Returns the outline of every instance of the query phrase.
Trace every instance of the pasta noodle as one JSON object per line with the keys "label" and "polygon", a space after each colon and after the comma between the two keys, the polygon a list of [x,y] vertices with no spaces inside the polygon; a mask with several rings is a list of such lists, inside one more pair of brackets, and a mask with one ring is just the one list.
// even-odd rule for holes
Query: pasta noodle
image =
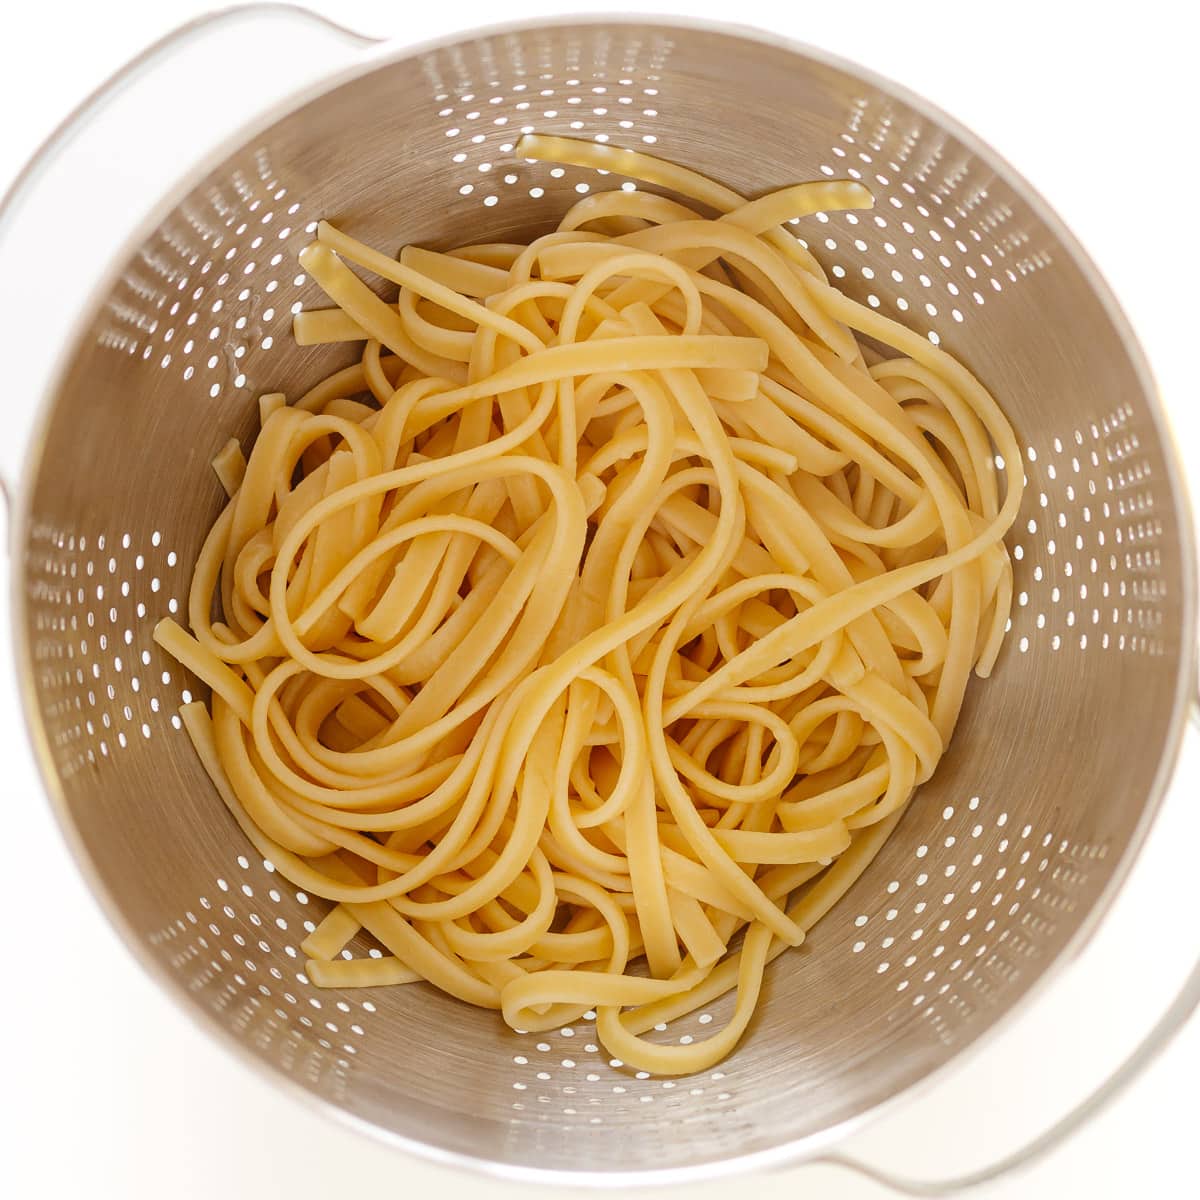
{"label": "pasta noodle", "polygon": [[[213,464],[231,498],[199,551],[187,609],[190,633],[168,618],[155,629],[158,642],[211,688],[211,702],[185,705],[184,724],[221,796],[247,837],[285,878],[335,905],[303,945],[313,983],[337,988],[427,982],[526,1031],[550,1030],[594,1010],[602,1043],[630,1067],[673,1075],[705,1069],[731,1052],[751,1020],[767,962],[804,937],[866,869],[948,746],[972,669],[986,677],[1000,652],[1013,587],[1004,538],[1021,498],[1021,461],[1010,425],[979,381],[931,341],[838,292],[788,223],[819,211],[870,207],[870,192],[850,180],[800,184],[751,200],[687,170],[625,149],[528,135],[516,154],[620,173],[674,193],[670,198],[629,185],[577,201],[553,232],[526,245],[486,244],[442,253],[410,246],[391,259],[324,222],[300,261],[335,307],[296,315],[299,344],[362,343],[361,358],[289,404],[278,392],[260,398],[261,429],[247,458],[233,441]],[[690,1044],[661,1044],[647,1032],[732,990],[737,995],[726,1026]],[[365,929],[386,955],[353,959],[346,948]],[[399,288],[395,301],[381,299],[359,272]]]}

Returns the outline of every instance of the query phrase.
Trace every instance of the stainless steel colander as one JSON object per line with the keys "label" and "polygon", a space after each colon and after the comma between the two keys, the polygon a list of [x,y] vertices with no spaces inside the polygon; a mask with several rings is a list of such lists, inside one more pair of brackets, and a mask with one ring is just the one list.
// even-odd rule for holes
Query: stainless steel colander
{"label": "stainless steel colander", "polygon": [[[51,388],[15,504],[16,626],[29,719],[50,794],[93,883],[135,949],[176,999],[263,1069],[362,1124],[437,1156],[521,1174],[565,1171],[608,1182],[625,1172],[679,1178],[747,1161],[810,1154],[841,1127],[933,1074],[1007,1014],[1093,926],[1133,858],[1170,776],[1194,679],[1197,595],[1192,534],[1175,456],[1142,354],[1108,291],[1061,223],[1003,161],[955,123],[900,88],[815,52],[742,32],[651,23],[580,21],[501,29],[417,49],[380,51],[249,130],[174,192],[116,259]],[[772,966],[761,1011],[740,1049],[715,1071],[673,1082],[637,1076],[602,1054],[589,1022],[530,1038],[425,986],[339,994],[308,983],[298,945],[326,906],[290,887],[240,836],[206,778],[174,713],[198,688],[150,639],[154,622],[182,607],[196,554],[223,498],[208,463],[230,434],[250,438],[260,391],[301,391],[344,361],[341,349],[297,350],[289,334],[294,312],[326,303],[295,261],[321,216],[378,247],[524,238],[546,231],[581,193],[620,185],[621,177],[517,160],[513,143],[533,129],[651,150],[751,194],[821,175],[860,178],[877,196],[874,212],[818,215],[801,232],[847,293],[906,322],[963,359],[1001,400],[1023,443],[1029,488],[1011,539],[1017,594],[1010,637],[993,680],[972,689],[951,749],[871,869],[803,946]],[[728,1014],[725,1000],[661,1030],[663,1039],[689,1039]]]}

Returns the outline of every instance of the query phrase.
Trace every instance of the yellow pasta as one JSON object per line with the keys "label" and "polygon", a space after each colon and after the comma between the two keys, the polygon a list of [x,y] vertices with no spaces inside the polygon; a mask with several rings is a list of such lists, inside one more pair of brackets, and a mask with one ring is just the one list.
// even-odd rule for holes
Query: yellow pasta
{"label": "yellow pasta", "polygon": [[[211,688],[211,702],[185,705],[183,722],[223,800],[254,847],[297,886],[335,904],[303,946],[317,987],[380,987],[421,979],[526,1031],[548,1030],[595,1010],[599,1040],[630,1067],[672,1075],[704,1070],[733,1050],[753,1016],[767,962],[801,940],[867,868],[950,742],[970,673],[989,674],[1006,629],[1013,577],[1002,539],[1019,505],[1023,476],[1014,433],[993,399],[965,367],[925,338],[838,292],[787,223],[820,210],[870,207],[870,192],[849,180],[797,185],[751,200],[685,169],[634,152],[568,139],[525,136],[516,154],[622,173],[676,194],[624,189],[590,195],[530,245],[478,245],[445,254],[408,246],[393,260],[323,222],[300,260],[335,307],[296,316],[298,343],[362,342],[361,358],[299,398],[261,397],[261,430],[246,458],[233,442],[214,464],[231,498],[201,548],[188,603],[190,632],[168,619],[155,630],[159,643]],[[730,1021],[702,1040],[666,1046],[647,1032],[734,990]],[[386,956],[346,958],[363,929]]]}

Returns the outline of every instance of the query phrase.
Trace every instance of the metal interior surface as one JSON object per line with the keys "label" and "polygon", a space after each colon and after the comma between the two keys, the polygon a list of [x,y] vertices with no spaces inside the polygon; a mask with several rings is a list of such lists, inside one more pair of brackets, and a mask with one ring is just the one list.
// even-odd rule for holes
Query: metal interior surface
{"label": "metal interior surface", "polygon": [[[1083,264],[1008,169],[881,84],[791,49],[710,30],[582,23],[481,37],[376,65],[263,130],[198,184],[130,258],[72,354],[49,413],[40,463],[28,476],[23,623],[34,712],[63,816],[125,926],[177,994],[273,1071],[360,1120],[433,1149],[507,1168],[613,1171],[695,1168],[808,1140],[892,1097],[960,1053],[1027,992],[1087,920],[1145,823],[1162,761],[1173,755],[1195,603],[1187,527],[1154,396],[1129,335]],[[1017,592],[1010,637],[993,680],[973,687],[953,746],[874,866],[802,947],[773,964],[762,1009],[739,1050],[716,1071],[672,1081],[635,1075],[600,1052],[589,1023],[530,1038],[425,986],[337,994],[310,986],[297,945],[325,909],[257,859],[221,806],[174,713],[196,687],[150,640],[157,619],[182,607],[197,550],[223,499],[209,461],[231,433],[250,438],[261,391],[297,393],[338,365],[338,349],[297,350],[289,334],[293,312],[326,303],[295,261],[322,216],[378,247],[524,238],[545,230],[581,192],[619,186],[623,178],[516,160],[519,132],[537,129],[648,149],[752,194],[810,177],[854,176],[874,190],[876,210],[809,218],[799,232],[849,293],[906,322],[961,357],[999,397],[1026,449],[1029,490],[1011,539]],[[721,1001],[660,1033],[686,1041],[727,1014]]]}

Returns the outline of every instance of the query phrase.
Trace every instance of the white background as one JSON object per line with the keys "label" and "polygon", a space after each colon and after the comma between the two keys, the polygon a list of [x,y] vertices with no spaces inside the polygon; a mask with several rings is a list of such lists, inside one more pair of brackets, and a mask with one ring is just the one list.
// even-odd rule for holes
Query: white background
{"label": "white background", "polygon": [[[0,1127],[0,1170],[14,1197],[179,1198],[433,1194],[505,1200],[529,1189],[484,1182],[410,1160],[330,1125],[274,1091],[202,1037],[141,973],[93,905],[49,815],[24,745],[12,688],[0,688],[0,762],[4,762],[8,833],[0,899],[10,927],[0,982],[0,1026],[6,1035],[3,1067],[10,1112]],[[1000,5],[861,0],[779,6],[757,0],[614,5],[591,0],[590,12],[637,9],[739,19],[821,46],[896,78],[952,112],[989,141],[1038,187],[1080,237],[1126,306],[1156,371],[1186,459],[1200,462],[1200,421],[1195,384],[1197,250],[1194,41],[1177,23],[1182,6],[1163,0],[1121,5],[1010,1]],[[53,125],[92,87],[150,40],[208,7],[200,0],[114,0],[97,6],[21,5],[7,14],[5,68],[0,74],[0,190]],[[1200,1025],[1194,1023],[1128,1094],[1072,1142],[1019,1178],[985,1189],[988,1196],[1122,1198],[1137,1192],[1168,1197],[1194,1194],[1195,1082],[1200,1070]],[[1195,922],[1179,921],[1179,906],[1195,912],[1194,879],[1185,877],[1153,916],[1127,919],[1130,969],[1120,969],[1122,947],[1109,954],[1111,985],[1071,1000],[1070,1032],[1046,1032],[1024,1048],[1031,1089],[1070,1039],[1076,1063],[1113,1041],[1110,1018],[1140,1004],[1142,1027],[1196,949]],[[558,11],[557,4],[517,0],[503,8],[471,0],[425,5],[367,0],[313,1],[350,27],[415,40],[473,24]],[[928,1100],[918,1123],[875,1140],[901,1156],[914,1137],[922,1141],[926,1163],[971,1137],[973,1095],[994,1125],[1019,1099],[1009,1075],[1001,1082],[992,1055],[941,1113]],[[825,1167],[769,1176],[753,1185],[762,1196],[883,1197],[878,1186]],[[288,80],[288,64],[248,44],[233,62],[215,63],[209,82],[188,81],[179,103],[203,108],[207,88],[233,90],[264,70]],[[1194,753],[1172,798],[1200,793]],[[714,1200],[735,1195],[739,1184],[722,1182],[689,1193]],[[3,279],[0,314],[21,299],[20,279]],[[1136,964],[1170,959],[1166,986]],[[0,680],[12,678],[8,637],[0,651]],[[32,397],[8,392],[6,405],[28,407]],[[76,291],[90,281],[62,278],[62,287]]]}

